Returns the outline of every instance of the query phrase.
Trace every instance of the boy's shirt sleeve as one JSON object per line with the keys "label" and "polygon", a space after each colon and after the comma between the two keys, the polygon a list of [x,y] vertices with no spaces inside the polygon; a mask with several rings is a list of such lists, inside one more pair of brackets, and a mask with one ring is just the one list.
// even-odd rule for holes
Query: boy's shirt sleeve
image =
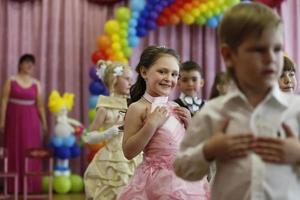
{"label": "boy's shirt sleeve", "polygon": [[203,147],[207,138],[211,135],[211,121],[208,115],[206,115],[202,112],[198,112],[192,119],[189,125],[184,138],[181,143],[179,151],[173,164],[174,169],[176,174],[180,177],[187,180],[194,181],[202,179],[206,175],[207,175],[209,171],[209,167],[210,163],[205,159],[203,152]]}

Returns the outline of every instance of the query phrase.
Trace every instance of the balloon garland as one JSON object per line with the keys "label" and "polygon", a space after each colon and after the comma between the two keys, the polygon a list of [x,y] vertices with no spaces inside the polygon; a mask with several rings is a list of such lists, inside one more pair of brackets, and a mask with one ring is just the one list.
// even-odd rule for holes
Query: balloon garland
{"label": "balloon garland", "polygon": [[[97,38],[97,44],[98,50],[94,51],[91,57],[94,64],[100,59],[105,60],[119,61],[127,63],[132,53],[132,48],[136,47],[139,44],[140,38],[144,37],[152,30],[154,30],[161,26],[172,25],[176,25],[181,22],[187,25],[197,24],[201,26],[205,25],[211,28],[217,27],[221,17],[225,10],[240,2],[240,0],[146,0],[129,0],[129,7],[119,7],[115,12],[114,18],[107,21],[104,25],[104,34],[99,35]],[[255,0],[271,7],[279,6],[283,0]]]}

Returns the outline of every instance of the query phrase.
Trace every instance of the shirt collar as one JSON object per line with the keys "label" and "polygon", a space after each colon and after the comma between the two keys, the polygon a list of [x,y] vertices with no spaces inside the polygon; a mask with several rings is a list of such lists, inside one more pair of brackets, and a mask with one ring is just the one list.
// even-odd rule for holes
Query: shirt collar
{"label": "shirt collar", "polygon": [[[288,101],[287,94],[284,93],[279,87],[278,82],[275,82],[271,90],[267,96],[266,97],[264,101],[271,99],[273,99],[275,100],[282,105],[286,107],[288,107]],[[248,101],[246,96],[241,92],[235,83],[235,82],[232,81],[230,84],[228,91],[224,98],[224,102],[225,104],[228,102],[237,98],[239,98],[245,101]]]}

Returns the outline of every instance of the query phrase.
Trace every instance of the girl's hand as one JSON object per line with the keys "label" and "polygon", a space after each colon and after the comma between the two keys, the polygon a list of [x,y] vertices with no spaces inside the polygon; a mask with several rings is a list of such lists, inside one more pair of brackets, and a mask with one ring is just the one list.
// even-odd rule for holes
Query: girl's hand
{"label": "girl's hand", "polygon": [[175,113],[184,124],[185,128],[187,128],[188,124],[189,123],[191,119],[191,115],[189,110],[183,107],[179,106],[175,106],[173,109],[173,110]]}
{"label": "girl's hand", "polygon": [[282,126],[286,134],[286,138],[284,139],[278,138],[262,137],[258,137],[256,143],[254,151],[264,160],[268,162],[281,163],[291,164],[300,163],[300,144],[298,140],[295,136],[290,128],[287,124],[283,123]]}
{"label": "girl's hand", "polygon": [[205,144],[203,150],[206,159],[210,161],[215,160],[213,159],[221,160],[225,160],[238,158],[246,156],[253,148],[255,140],[254,135],[251,133],[244,133],[231,135],[225,133],[228,125],[229,123],[229,119],[226,119],[221,125],[220,127],[214,134]]}
{"label": "girl's hand", "polygon": [[167,119],[169,115],[167,110],[166,107],[156,107],[153,112],[149,113],[149,111],[147,108],[146,112],[148,113],[146,117],[146,123],[150,123],[153,127],[159,128],[160,127],[164,124]]}

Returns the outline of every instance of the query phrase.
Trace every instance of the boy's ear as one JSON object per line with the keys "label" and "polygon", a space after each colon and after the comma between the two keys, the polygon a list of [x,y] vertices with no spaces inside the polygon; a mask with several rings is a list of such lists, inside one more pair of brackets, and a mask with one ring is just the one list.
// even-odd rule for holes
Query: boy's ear
{"label": "boy's ear", "polygon": [[203,77],[200,81],[200,87],[203,87],[204,85],[204,81]]}
{"label": "boy's ear", "polygon": [[226,68],[231,68],[233,67],[232,54],[233,53],[231,49],[227,44],[224,43],[220,45],[220,52],[224,60],[224,61]]}

